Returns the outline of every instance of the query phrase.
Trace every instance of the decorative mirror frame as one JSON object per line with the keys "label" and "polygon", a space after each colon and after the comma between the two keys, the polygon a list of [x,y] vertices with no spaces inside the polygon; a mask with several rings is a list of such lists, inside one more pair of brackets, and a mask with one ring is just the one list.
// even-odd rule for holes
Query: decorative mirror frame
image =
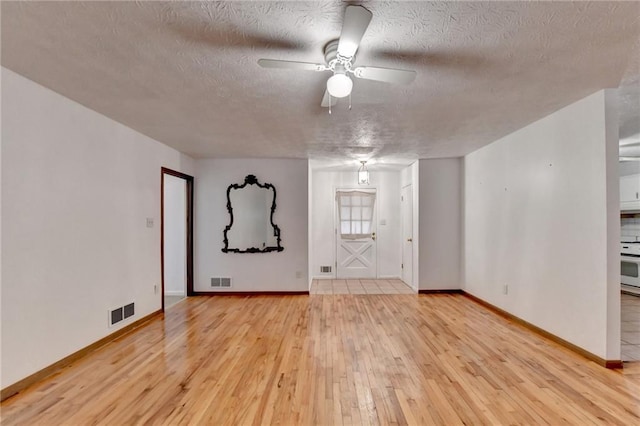
{"label": "decorative mirror frame", "polygon": [[[230,218],[230,222],[225,228],[223,233],[224,235],[222,252],[227,253],[263,253],[276,251],[281,253],[284,249],[281,245],[280,229],[273,221],[273,217],[276,207],[276,190],[274,185],[269,183],[260,184],[255,175],[247,175],[243,184],[231,184],[227,189],[227,207]],[[261,188],[269,189],[273,189],[273,201],[271,206],[270,219],[270,223],[273,228],[274,234],[276,238],[277,246],[266,247],[261,249],[256,247],[252,247],[245,249],[233,248],[229,248],[229,243],[227,234],[234,222],[233,209],[231,203],[230,193],[232,189],[242,189],[248,185],[255,185]]]}

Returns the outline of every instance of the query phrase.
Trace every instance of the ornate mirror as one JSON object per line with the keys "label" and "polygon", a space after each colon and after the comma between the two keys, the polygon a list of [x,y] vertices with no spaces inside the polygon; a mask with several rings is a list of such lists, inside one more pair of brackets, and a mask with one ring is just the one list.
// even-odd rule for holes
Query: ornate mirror
{"label": "ornate mirror", "polygon": [[229,224],[225,227],[222,251],[226,253],[258,253],[276,251],[283,251],[281,244],[280,231],[279,227],[273,223],[273,217],[276,207],[276,191],[274,186],[269,183],[260,184],[254,175],[247,175],[243,184],[231,184],[227,190],[227,207],[230,217]]}

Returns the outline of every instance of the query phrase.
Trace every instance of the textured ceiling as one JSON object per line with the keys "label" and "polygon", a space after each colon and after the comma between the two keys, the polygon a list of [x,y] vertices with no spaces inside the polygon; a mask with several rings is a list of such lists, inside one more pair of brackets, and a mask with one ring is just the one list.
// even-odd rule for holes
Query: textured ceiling
{"label": "textured ceiling", "polygon": [[311,158],[319,160],[373,158],[384,164],[414,159],[464,155],[599,89],[617,87],[623,78],[621,137],[634,137],[640,130],[639,52],[640,2],[360,2],[373,12],[373,19],[358,51],[356,64],[413,69],[419,74],[410,87],[356,79],[352,99],[352,111],[342,99],[330,115],[320,104],[328,73],[260,68],[256,62],[261,58],[322,62],[324,44],[339,36],[346,2],[1,2],[2,65],[149,136],[196,157],[268,157]]}

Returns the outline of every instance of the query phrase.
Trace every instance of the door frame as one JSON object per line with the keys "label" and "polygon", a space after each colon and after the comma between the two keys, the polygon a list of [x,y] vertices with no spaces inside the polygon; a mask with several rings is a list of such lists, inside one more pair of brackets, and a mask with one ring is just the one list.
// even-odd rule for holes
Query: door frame
{"label": "door frame", "polygon": [[161,310],[165,311],[164,296],[165,289],[164,268],[164,207],[164,176],[169,175],[180,178],[185,180],[186,186],[186,218],[187,222],[186,231],[186,297],[194,296],[193,267],[193,211],[194,189],[194,177],[162,166],[161,171],[161,200],[160,213],[161,221],[160,225],[161,241],[161,299]]}
{"label": "door frame", "polygon": [[378,279],[378,274],[379,252],[377,248],[379,238],[378,227],[377,225],[378,219],[379,190],[377,186],[357,187],[349,186],[347,187],[337,186],[339,187],[333,187],[333,205],[334,227],[334,241],[333,248],[335,273],[333,275],[335,279],[340,279],[338,276],[338,249],[339,239],[337,231],[338,227],[340,226],[337,201],[336,196],[337,191],[370,191],[376,193],[376,199],[374,205],[374,218],[375,220],[374,225],[376,234],[375,245],[376,243],[375,264],[375,279]]}

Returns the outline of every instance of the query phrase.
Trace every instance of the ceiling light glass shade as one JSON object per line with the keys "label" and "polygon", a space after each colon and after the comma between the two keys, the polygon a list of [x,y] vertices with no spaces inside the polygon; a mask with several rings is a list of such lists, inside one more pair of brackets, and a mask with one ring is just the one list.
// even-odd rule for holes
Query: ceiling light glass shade
{"label": "ceiling light glass shade", "polygon": [[337,73],[328,79],[327,84],[327,90],[331,96],[338,98],[342,98],[347,96],[351,93],[353,85],[352,80],[348,76],[344,74]]}
{"label": "ceiling light glass shade", "polygon": [[358,172],[358,184],[363,185],[368,185],[369,183],[369,173],[367,170],[363,170]]}
{"label": "ceiling light glass shade", "polygon": [[361,161],[362,164],[358,171],[358,184],[361,185],[369,185],[369,171],[367,170],[365,165],[366,161]]}

